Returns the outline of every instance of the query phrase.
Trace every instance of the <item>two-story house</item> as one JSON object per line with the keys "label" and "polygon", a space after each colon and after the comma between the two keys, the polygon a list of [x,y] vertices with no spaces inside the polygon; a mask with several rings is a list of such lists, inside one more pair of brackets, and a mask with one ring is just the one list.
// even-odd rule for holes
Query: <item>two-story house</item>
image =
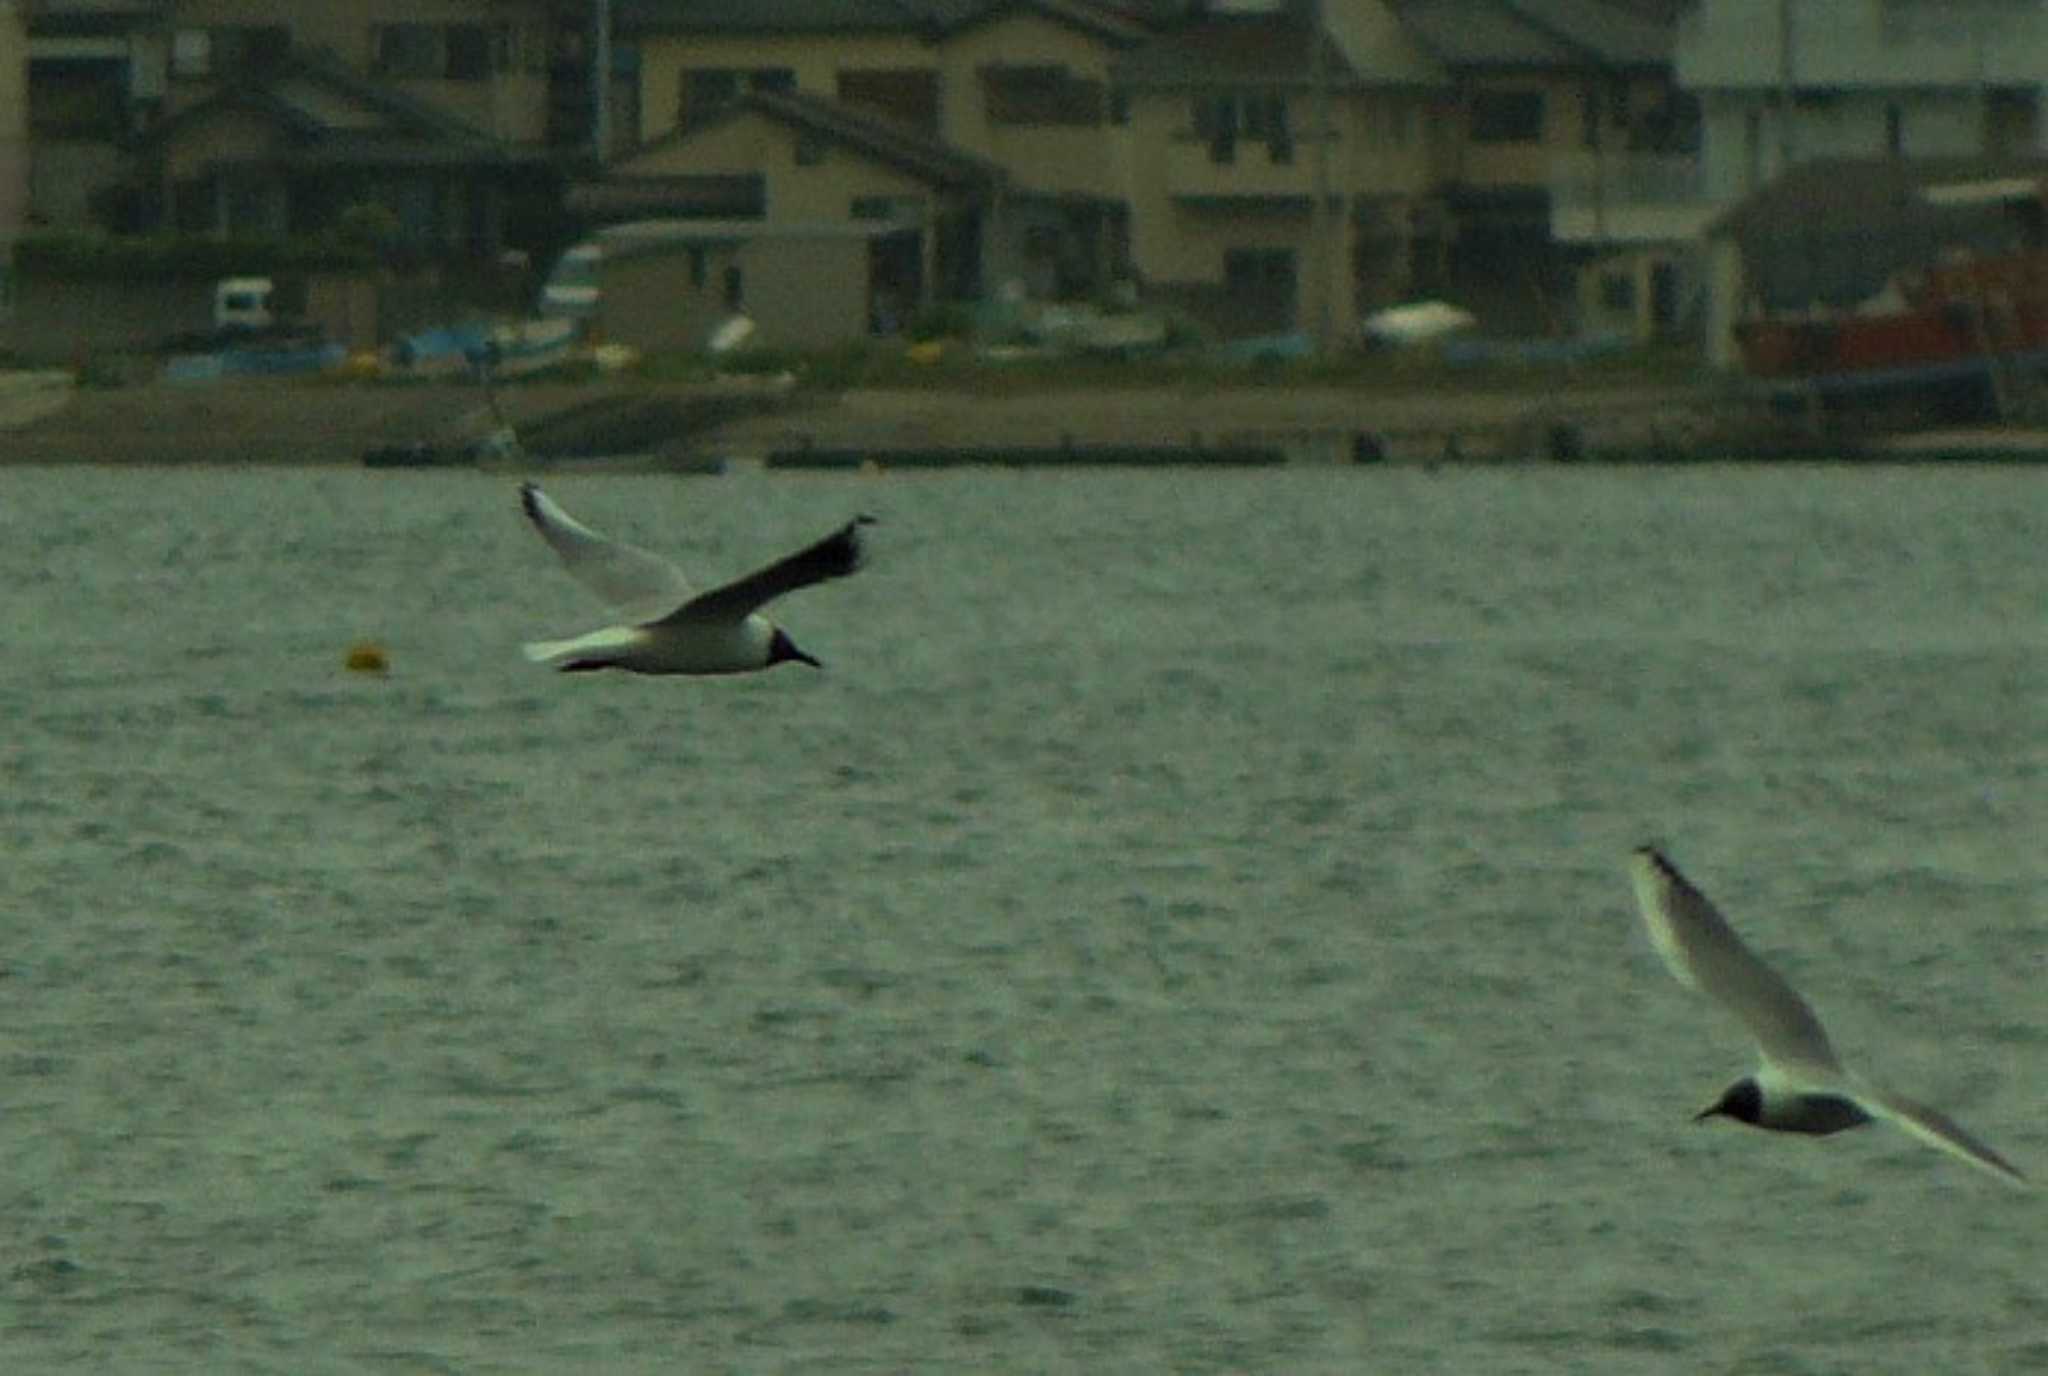
{"label": "two-story house", "polygon": [[286,6],[255,0],[41,0],[31,21],[30,109],[35,141],[31,205],[45,224],[130,230],[168,226],[215,233],[303,233],[329,227],[347,206],[366,202],[384,206],[409,241],[485,251],[499,243],[506,205],[527,191],[553,189],[548,169],[589,126],[562,120],[557,86],[588,88],[588,72],[559,58],[566,41],[586,34],[594,12],[587,0],[305,0]]}
{"label": "two-story house", "polygon": [[579,187],[574,202],[597,221],[640,215],[755,219],[767,226],[865,224],[875,238],[872,323],[884,329],[935,297],[978,297],[1016,279],[1035,292],[1066,294],[1101,287],[1121,267],[1126,239],[1123,150],[1108,79],[1111,60],[1142,37],[1136,24],[1089,0],[763,0],[743,6],[708,0],[618,0],[616,41],[631,52],[639,77],[639,149],[612,163],[599,183]]}
{"label": "two-story house", "polygon": [[1674,23],[1654,9],[1594,0],[1392,0],[1402,21],[1450,74],[1455,86],[1438,171],[1455,230],[1446,273],[1447,289],[1491,323],[1534,329],[1618,328],[1643,337],[1677,327],[1691,259],[1689,242],[1706,215],[1696,196],[1683,195],[1689,214],[1646,214],[1645,199],[1660,207],[1692,185],[1695,114],[1671,78]]}
{"label": "two-story house", "polygon": [[1400,297],[1439,254],[1443,225],[1435,203],[1437,115],[1450,95],[1446,74],[1376,0],[1326,7],[1320,23],[1311,3],[1217,8],[1173,24],[1118,63],[1115,79],[1129,118],[1132,264],[1149,289],[1232,333],[1304,329],[1335,341],[1353,337],[1361,311]]}
{"label": "two-story house", "polygon": [[[1679,27],[1676,55],[1677,80],[1697,97],[1701,113],[1702,195],[1717,213],[1762,195],[1803,166],[1825,160],[1845,176],[1860,160],[1981,166],[1988,177],[2001,161],[2025,166],[2048,152],[2042,109],[2048,84],[2048,9],[2027,0],[1696,0]],[[1740,358],[1732,333],[1749,293],[1734,262],[1729,219],[1712,227],[1704,344],[1710,361],[1731,366]]]}
{"label": "two-story house", "polygon": [[1679,27],[1676,57],[1678,81],[1698,97],[1702,121],[1702,156],[1706,197],[1725,207],[1798,162],[1824,157],[2029,157],[2048,150],[2041,114],[2048,73],[2048,9],[2026,0],[1697,0]]}

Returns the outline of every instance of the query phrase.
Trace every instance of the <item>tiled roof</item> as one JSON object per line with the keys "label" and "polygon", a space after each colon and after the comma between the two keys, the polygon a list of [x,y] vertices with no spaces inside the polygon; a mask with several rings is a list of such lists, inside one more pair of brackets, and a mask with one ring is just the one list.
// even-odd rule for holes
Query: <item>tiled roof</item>
{"label": "tiled roof", "polygon": [[[908,126],[847,103],[794,91],[754,91],[745,93],[708,123],[714,126],[750,112],[858,152],[937,186],[971,188],[996,186],[1006,178],[1003,167]],[[690,140],[696,129],[671,134],[643,148],[641,152]]]}
{"label": "tiled roof", "polygon": [[1928,187],[1994,182],[2004,179],[2034,179],[2048,186],[2048,160],[1983,158],[1902,159],[1898,158],[1822,158],[1800,163],[1738,203],[1709,226],[1709,234],[1731,234],[1746,240],[1844,235],[1872,237],[1876,227],[1939,213],[1922,193]]}
{"label": "tiled roof", "polygon": [[[1313,52],[1311,30],[1292,16],[1279,13],[1219,13],[1160,34],[1116,62],[1117,81],[1133,88],[1168,88],[1228,84],[1266,86],[1305,85],[1312,78]],[[1333,85],[1437,84],[1442,74],[1404,54],[1377,52],[1356,54],[1357,61],[1348,60],[1341,46],[1324,34],[1326,72]]]}
{"label": "tiled roof", "polygon": [[350,165],[373,164],[475,163],[518,159],[522,155],[485,131],[448,112],[352,70],[330,54],[317,50],[294,50],[289,56],[248,78],[223,84],[213,95],[156,124],[142,135],[144,142],[161,142],[206,114],[225,109],[251,110],[276,120],[297,138],[294,161]]}
{"label": "tiled roof", "polygon": [[1028,10],[1116,42],[1135,42],[1142,32],[1126,15],[1091,0],[616,0],[613,22],[622,33],[812,34],[823,35],[868,32],[909,33],[934,40],[1013,11]]}
{"label": "tiled roof", "polygon": [[1641,66],[1670,63],[1675,43],[1675,25],[1658,19],[1651,11],[1612,0],[1394,0],[1394,8],[1402,23],[1434,54],[1451,66],[1543,67],[1596,65]]}
{"label": "tiled roof", "polygon": [[1708,227],[1709,236],[1733,238],[1744,263],[1744,289],[1773,311],[1820,304],[1849,310],[1879,294],[1899,273],[1924,269],[1961,249],[1986,254],[2011,251],[2019,224],[2004,197],[2017,193],[2035,204],[2048,180],[2048,160],[1842,158],[1802,163],[1756,192]]}

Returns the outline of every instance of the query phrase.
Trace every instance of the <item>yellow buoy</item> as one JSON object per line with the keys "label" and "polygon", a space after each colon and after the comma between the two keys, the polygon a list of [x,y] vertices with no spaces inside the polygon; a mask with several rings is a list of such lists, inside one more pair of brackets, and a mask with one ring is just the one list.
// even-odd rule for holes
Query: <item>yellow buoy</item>
{"label": "yellow buoy", "polygon": [[345,659],[345,667],[349,672],[382,675],[389,672],[389,658],[383,647],[372,641],[360,641],[350,646]]}

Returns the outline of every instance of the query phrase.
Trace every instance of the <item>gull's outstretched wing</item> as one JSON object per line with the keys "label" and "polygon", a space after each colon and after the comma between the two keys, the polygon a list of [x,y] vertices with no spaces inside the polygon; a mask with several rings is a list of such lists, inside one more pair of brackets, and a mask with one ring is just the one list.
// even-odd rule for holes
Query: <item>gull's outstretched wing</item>
{"label": "gull's outstretched wing", "polygon": [[2028,1187],[2026,1177],[2004,1157],[1940,1111],[1895,1094],[1860,1083],[1853,1088],[1856,1100],[1872,1113],[1893,1123],[1924,1143],[1964,1160],[2014,1185]]}
{"label": "gull's outstretched wing", "polygon": [[642,623],[664,617],[690,598],[693,588],[679,569],[657,555],[608,539],[572,518],[530,481],[520,486],[521,505],[530,522],[557,554],[570,574],[592,591],[628,623]]}
{"label": "gull's outstretched wing", "polygon": [[737,621],[779,596],[822,581],[847,576],[861,567],[863,552],[860,528],[875,521],[870,515],[859,515],[828,537],[747,576],[701,594],[673,611],[665,620]]}
{"label": "gull's outstretched wing", "polygon": [[1655,847],[1643,846],[1632,856],[1631,873],[1638,903],[1650,937],[1671,972],[1682,983],[1719,1001],[1749,1029],[1767,1061],[1799,1076],[1823,1083],[1842,1074],[1842,1067],[1818,1018],[1797,991],[1760,959],[1740,939],[1707,899]]}

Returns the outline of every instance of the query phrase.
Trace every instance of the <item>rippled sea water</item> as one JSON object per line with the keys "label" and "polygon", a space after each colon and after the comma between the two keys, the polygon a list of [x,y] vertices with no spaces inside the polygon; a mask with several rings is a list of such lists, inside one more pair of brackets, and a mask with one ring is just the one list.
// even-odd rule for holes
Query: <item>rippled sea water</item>
{"label": "rippled sea water", "polygon": [[[1665,974],[1639,931],[1623,868],[1630,845],[1656,838],[1818,1005],[1847,1056],[1902,1089],[1936,1100],[2039,1177],[2048,1162],[2048,479],[2039,470],[1652,469],[551,478],[569,510],[722,581],[868,510],[881,517],[866,572],[779,603],[780,620],[825,666],[720,681],[549,674],[521,661],[519,640],[594,625],[593,607],[521,523],[505,476],[274,470],[0,470],[0,838],[0,1365],[10,1371],[486,1372],[781,1371],[2021,1373],[2048,1369],[2048,1195],[2022,1196],[1883,1127],[1814,1142],[1687,1120],[1750,1063],[1744,1036]],[[388,679],[342,671],[358,637],[388,647]]]}

